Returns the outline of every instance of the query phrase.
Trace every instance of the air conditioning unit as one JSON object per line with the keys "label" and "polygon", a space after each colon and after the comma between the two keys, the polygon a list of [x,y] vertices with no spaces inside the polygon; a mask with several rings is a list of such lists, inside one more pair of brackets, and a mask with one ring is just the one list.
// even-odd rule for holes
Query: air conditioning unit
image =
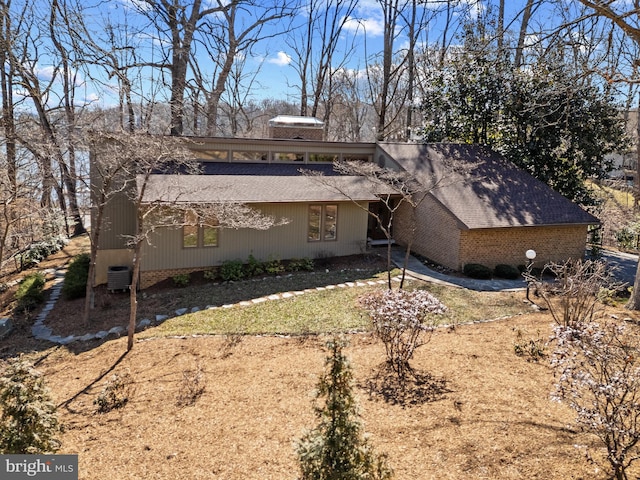
{"label": "air conditioning unit", "polygon": [[107,287],[110,292],[119,291],[124,291],[128,290],[131,283],[131,272],[130,267],[126,266],[108,266]]}

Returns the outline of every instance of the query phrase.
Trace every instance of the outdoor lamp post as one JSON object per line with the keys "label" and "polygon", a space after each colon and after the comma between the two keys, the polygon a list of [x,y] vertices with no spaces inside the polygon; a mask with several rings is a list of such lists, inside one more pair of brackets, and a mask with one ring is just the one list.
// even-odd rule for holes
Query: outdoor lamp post
{"label": "outdoor lamp post", "polygon": [[530,249],[525,252],[525,255],[528,260],[526,266],[526,274],[527,274],[525,278],[527,283],[526,292],[526,297],[527,301],[532,302],[529,298],[530,284],[531,268],[532,270],[533,261],[536,257],[536,253],[534,249]]}

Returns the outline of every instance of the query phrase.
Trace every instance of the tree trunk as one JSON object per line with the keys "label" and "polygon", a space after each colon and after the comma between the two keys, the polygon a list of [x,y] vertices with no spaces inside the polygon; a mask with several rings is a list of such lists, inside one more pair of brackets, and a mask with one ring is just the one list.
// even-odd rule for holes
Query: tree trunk
{"label": "tree trunk", "polygon": [[407,98],[406,137],[406,141],[411,141],[413,117],[413,110],[415,74],[415,53],[416,43],[415,32],[417,13],[417,0],[412,0],[412,6],[411,19],[409,27],[409,48],[407,54],[407,67],[408,71],[407,76],[407,89],[408,87]]}
{"label": "tree trunk", "polygon": [[178,54],[174,54],[174,59],[171,68],[172,79],[170,105],[171,117],[170,134],[176,136],[182,136],[184,129],[184,94],[186,82],[187,61]]}
{"label": "tree trunk", "polygon": [[634,199],[634,209],[637,211],[640,204],[640,94],[639,96],[638,103],[638,107],[636,113],[636,118],[637,126],[636,132],[637,136],[636,143],[636,173],[634,181],[634,188],[635,192]]}
{"label": "tree trunk", "polygon": [[411,255],[411,250],[415,235],[416,231],[416,207],[413,207],[411,211],[411,221],[410,234],[409,239],[407,243],[404,260],[400,285],[398,289],[403,289],[406,276],[406,272],[408,267],[408,263]]}
{"label": "tree trunk", "polygon": [[218,76],[215,86],[208,99],[207,122],[207,136],[215,136],[217,133],[217,124],[218,110],[221,97],[225,90],[226,84],[234,62],[237,52],[237,44],[233,27],[230,19],[229,34],[229,49],[223,66]]}
{"label": "tree trunk", "polygon": [[501,54],[504,44],[504,28],[505,6],[505,0],[500,0],[499,5],[498,21],[497,32],[497,46]]}
{"label": "tree trunk", "polygon": [[68,209],[73,222],[73,231],[72,236],[77,236],[86,232],[83,222],[82,216],[79,209],[76,184],[75,151],[73,144],[69,143],[68,147],[69,165],[66,164],[62,158],[61,168],[65,187],[67,191]]}
{"label": "tree trunk", "polygon": [[630,310],[640,310],[640,261],[637,268],[634,283],[630,298],[625,307]]}
{"label": "tree trunk", "polygon": [[13,99],[13,67],[8,58],[7,53],[11,47],[11,26],[7,3],[0,3],[2,10],[0,13],[0,63],[6,67],[0,70],[0,76],[2,100],[2,124],[6,141],[5,148],[5,152],[7,163],[7,173],[11,190],[14,195],[17,191],[16,137],[14,108]]}
{"label": "tree trunk", "polygon": [[[640,310],[640,263],[639,261],[637,269],[633,288],[628,302],[625,307],[630,310]],[[640,189],[640,146],[638,143],[636,146],[637,163],[636,168],[636,177],[634,183],[635,190],[634,203],[637,208]],[[637,132],[640,140],[640,122],[637,125]],[[637,109],[637,120],[640,121],[640,108]],[[639,98],[639,108],[640,106],[640,96]]]}
{"label": "tree trunk", "polygon": [[523,52],[525,47],[525,43],[528,26],[532,13],[534,0],[527,0],[527,2],[523,13],[523,17],[520,29],[518,41],[514,61],[515,68],[519,68],[523,62]]}
{"label": "tree trunk", "polygon": [[190,15],[186,17],[186,8],[174,2],[168,9],[168,25],[172,39],[172,59],[170,67],[171,77],[171,95],[170,99],[171,119],[170,134],[176,136],[182,136],[184,129],[184,94],[186,87],[188,65],[194,33],[198,21],[201,17],[200,7],[202,0],[194,0]]}
{"label": "tree trunk", "polygon": [[97,202],[97,210],[95,222],[90,233],[90,259],[84,305],[83,314],[83,324],[89,325],[89,316],[90,310],[94,308],[93,301],[95,286],[95,269],[101,231],[102,221],[106,199],[106,193],[109,187],[105,186],[103,182],[100,198]]}
{"label": "tree trunk", "polygon": [[137,241],[134,248],[132,278],[130,288],[130,310],[128,330],[127,352],[132,350],[134,343],[134,337],[136,325],[137,309],[137,297],[138,279],[140,268],[140,258],[141,242]]}
{"label": "tree trunk", "polygon": [[[51,11],[49,25],[51,39],[61,59],[63,75],[63,96],[66,125],[65,133],[66,139],[68,166],[65,160],[65,156],[57,149],[56,153],[59,161],[64,185],[66,189],[69,214],[73,220],[73,237],[85,232],[81,215],[78,206],[76,182],[77,176],[75,165],[75,155],[74,134],[76,123],[74,95],[75,75],[72,71],[67,50],[60,42],[57,35],[56,23],[59,6],[57,0],[53,0],[51,4]],[[52,131],[50,131],[51,142],[57,147]],[[68,26],[69,18],[62,17],[62,21]]]}
{"label": "tree trunk", "polygon": [[378,80],[382,82],[380,93],[378,97],[378,117],[376,133],[376,141],[384,141],[386,137],[386,121],[389,91],[391,76],[393,50],[397,12],[396,8],[397,0],[386,0],[381,3],[384,19],[383,49],[382,66],[382,78]]}

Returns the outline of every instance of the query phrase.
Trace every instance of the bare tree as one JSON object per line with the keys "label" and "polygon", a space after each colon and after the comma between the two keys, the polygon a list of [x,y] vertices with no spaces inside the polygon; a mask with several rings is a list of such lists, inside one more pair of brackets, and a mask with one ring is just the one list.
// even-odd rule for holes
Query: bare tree
{"label": "bare tree", "polygon": [[[383,48],[379,60],[372,59],[367,68],[367,77],[370,99],[375,108],[377,117],[376,140],[383,141],[390,138],[407,139],[413,122],[413,108],[416,73],[416,53],[423,34],[428,28],[429,23],[440,11],[436,8],[432,9],[433,5],[428,6],[416,0],[378,0],[383,19]],[[407,38],[407,48],[398,48],[399,40],[404,34]]]}
{"label": "bare tree", "polygon": [[92,164],[91,168],[94,226],[91,236],[91,256],[84,316],[88,319],[94,279],[95,262],[99,246],[101,231],[103,227],[105,209],[109,201],[118,195],[123,195],[133,204],[136,214],[136,231],[126,239],[133,252],[133,272],[130,290],[130,316],[127,351],[132,348],[137,310],[137,287],[141,261],[140,254],[142,243],[149,240],[150,233],[167,222],[174,222],[176,215],[172,211],[171,215],[164,208],[172,205],[168,198],[161,211],[160,203],[147,205],[142,201],[150,179],[155,172],[161,172],[169,168],[188,173],[198,168],[191,153],[185,146],[185,142],[175,137],[156,137],[145,134],[120,132],[118,133],[95,133],[92,139]]}
{"label": "bare tree", "polygon": [[[590,14],[604,18],[608,20],[637,46],[640,47],[640,10],[636,2],[614,2],[610,0],[604,1],[579,0],[581,4],[588,8]],[[640,263],[639,263],[631,296],[626,306],[629,310],[640,310]],[[634,83],[638,82],[638,77],[627,80]],[[640,148],[638,148],[638,154],[640,160]],[[637,68],[632,71],[637,75]],[[638,162],[639,167],[640,169],[640,162]]]}
{"label": "bare tree", "polygon": [[[204,2],[200,0],[187,1],[179,0],[143,0],[139,2],[132,2],[139,12],[151,21],[162,41],[166,40],[169,47],[169,51],[164,52],[164,58],[160,61],[143,62],[148,66],[165,70],[170,73],[171,80],[170,91],[171,121],[170,130],[172,135],[182,135],[184,130],[185,105],[184,100],[189,64],[196,32],[204,28],[211,18],[227,9],[227,5],[221,2]],[[237,3],[233,1],[230,5]]]}
{"label": "bare tree", "polygon": [[325,97],[324,121],[326,130],[330,119],[331,109],[326,107],[332,103],[332,91],[329,87],[334,73],[344,67],[353,54],[354,46],[354,37],[348,38],[345,27],[352,17],[357,5],[357,0],[334,0],[328,1],[310,0],[306,6],[306,21],[304,27],[292,34],[300,33],[297,37],[291,38],[288,43],[295,53],[294,65],[299,76],[300,102],[300,114],[304,116],[309,115],[315,117],[319,115],[321,103]]}
{"label": "bare tree", "polygon": [[72,41],[64,43],[61,36],[76,29],[78,24],[84,24],[80,15],[82,7],[74,2],[70,4],[65,0],[51,0],[49,23],[49,32],[51,40],[60,63],[62,88],[62,109],[64,113],[64,124],[62,131],[58,133],[58,139],[51,138],[51,141],[61,144],[57,150],[63,149],[58,156],[62,179],[65,186],[69,212],[73,221],[73,234],[78,235],[85,232],[82,217],[80,213],[76,186],[78,177],[76,165],[76,153],[78,118],[76,92],[76,86],[79,82],[78,72],[72,65],[80,63],[76,57],[81,53],[81,47]]}
{"label": "bare tree", "polygon": [[528,0],[523,11],[521,24],[520,26],[518,40],[515,55],[514,64],[517,69],[522,66],[524,55],[525,42],[527,37],[529,23],[534,9],[534,3],[540,4],[534,0]]}
{"label": "bare tree", "polygon": [[[252,52],[248,51],[238,52],[232,62],[226,78],[219,98],[214,99],[210,93],[213,89],[211,81],[217,80],[214,73],[211,79],[205,68],[211,63],[192,61],[192,68],[194,72],[194,80],[189,84],[193,113],[193,126],[192,130],[194,134],[203,134],[230,135],[234,137],[250,135],[254,127],[254,119],[250,112],[257,106],[253,100],[255,94],[261,87],[259,76],[263,66],[262,62],[254,69],[249,68]],[[210,57],[218,59],[212,49],[208,49]],[[218,80],[223,80],[218,73]],[[213,101],[217,102],[214,108]]]}
{"label": "bare tree", "polygon": [[7,187],[9,192],[15,192],[17,188],[16,139],[13,87],[14,79],[14,70],[9,60],[7,52],[13,51],[13,39],[11,7],[11,0],[2,0],[0,3],[0,65],[4,66],[0,71],[0,76],[2,103],[2,111],[1,122],[4,132],[5,140],[6,170],[8,181]]}
{"label": "bare tree", "polygon": [[37,189],[39,179],[34,175],[28,175],[29,167],[15,158],[11,161],[11,167],[7,158],[3,154],[0,158],[0,171],[5,171],[10,168],[16,168],[16,170],[25,170],[14,179],[8,175],[0,174],[0,268],[11,255],[18,253],[25,243],[30,242],[35,236],[34,232],[38,225],[39,203],[35,193]]}
{"label": "bare tree", "polygon": [[90,258],[83,314],[83,323],[88,324],[91,310],[94,306],[95,272],[96,262],[101,236],[105,221],[105,210],[109,202],[119,194],[123,194],[129,189],[133,188],[131,179],[127,178],[127,173],[130,168],[131,158],[122,152],[128,152],[137,147],[138,135],[129,135],[95,131],[90,134],[89,142],[91,153],[89,183],[88,187],[91,193],[92,225],[89,236],[90,244]]}
{"label": "bare tree", "polygon": [[[42,174],[42,206],[50,208],[52,204],[52,193],[54,189],[62,212],[73,220],[73,235],[85,232],[79,209],[76,188],[76,136],[78,103],[74,97],[78,83],[77,72],[71,65],[77,61],[71,58],[76,50],[62,41],[61,35],[73,28],[73,19],[66,3],[61,4],[59,0],[52,0],[46,10],[36,9],[27,2],[21,11],[8,13],[19,25],[12,41],[5,39],[8,48],[4,53],[14,86],[23,89],[37,117],[23,116],[32,124],[19,130],[15,125],[15,118],[8,127],[10,135],[30,151],[38,160]],[[42,67],[37,62],[43,48],[53,63],[48,78],[42,75]],[[54,160],[60,173],[60,184],[56,178]],[[57,104],[54,98],[61,98]]]}
{"label": "bare tree", "polygon": [[[185,195],[195,193],[182,179],[200,173],[200,164],[194,157],[186,139],[120,132],[115,134],[96,134],[94,141],[93,169],[95,218],[91,246],[92,259],[90,268],[95,268],[95,257],[98,248],[105,207],[109,200],[120,194],[125,195],[136,211],[136,230],[125,238],[133,253],[132,278],[130,288],[130,308],[127,351],[132,349],[136,324],[138,279],[140,273],[142,244],[152,242],[152,233],[162,228],[174,228],[189,224],[185,214],[186,210],[194,212],[199,224],[219,228],[250,228],[263,230],[285,223],[285,220],[277,220],[243,204],[219,202],[204,205],[185,202]],[[90,298],[86,298],[85,312],[88,311]]]}
{"label": "bare tree", "polygon": [[[398,78],[402,73],[403,62],[394,62],[395,42],[400,30],[398,26],[405,3],[398,0],[379,0],[384,22],[382,61],[378,68],[373,69],[367,68],[367,74],[371,90],[371,98],[378,100],[375,102],[378,121],[377,123],[376,140],[384,141],[388,136],[390,102],[394,97],[394,85],[398,85]],[[375,94],[373,85],[376,85],[378,80],[380,81],[380,91]]]}
{"label": "bare tree", "polygon": [[202,75],[195,79],[198,85],[206,94],[206,101],[207,135],[215,136],[217,132],[218,112],[221,98],[227,87],[229,77],[234,66],[239,67],[238,58],[251,55],[254,47],[257,43],[281,34],[287,29],[269,29],[265,27],[278,21],[282,21],[293,13],[296,5],[284,0],[274,0],[267,2],[252,0],[239,0],[226,5],[217,16],[213,16],[211,21],[203,26],[203,31],[207,40],[202,42],[215,68],[209,83]]}
{"label": "bare tree", "polygon": [[333,73],[332,78],[334,91],[333,98],[333,105],[331,110],[333,117],[327,132],[327,138],[331,140],[359,142],[373,140],[372,133],[374,129],[372,107],[366,100],[367,95],[365,81],[359,70],[342,68]]}

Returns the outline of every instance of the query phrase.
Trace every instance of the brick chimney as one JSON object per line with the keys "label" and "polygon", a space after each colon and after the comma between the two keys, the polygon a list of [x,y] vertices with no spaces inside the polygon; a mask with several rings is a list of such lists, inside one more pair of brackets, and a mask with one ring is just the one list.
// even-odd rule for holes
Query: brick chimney
{"label": "brick chimney", "polygon": [[269,120],[269,134],[270,138],[279,139],[293,139],[316,140],[322,141],[324,134],[324,122],[314,117],[279,115]]}

